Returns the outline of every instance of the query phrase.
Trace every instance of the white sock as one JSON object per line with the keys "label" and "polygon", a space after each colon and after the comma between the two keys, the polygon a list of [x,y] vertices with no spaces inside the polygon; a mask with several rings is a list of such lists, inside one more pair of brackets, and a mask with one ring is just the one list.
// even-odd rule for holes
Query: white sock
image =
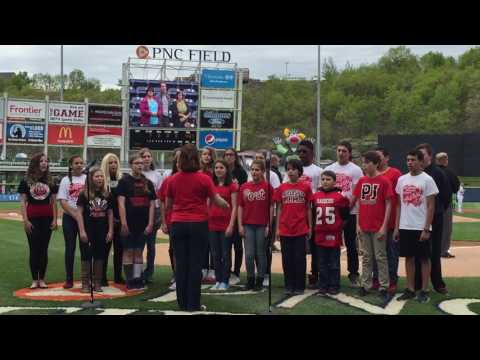
{"label": "white sock", "polygon": [[133,278],[140,278],[142,273],[143,264],[133,264]]}

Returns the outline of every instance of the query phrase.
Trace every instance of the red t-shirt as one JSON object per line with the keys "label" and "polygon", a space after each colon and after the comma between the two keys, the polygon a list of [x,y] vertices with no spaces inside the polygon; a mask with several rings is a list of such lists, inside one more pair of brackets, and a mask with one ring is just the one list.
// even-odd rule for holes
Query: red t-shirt
{"label": "red t-shirt", "polygon": [[312,199],[313,194],[309,183],[302,181],[295,183],[283,183],[275,191],[274,200],[282,205],[279,226],[279,236],[300,236],[308,233],[308,205]]}
{"label": "red t-shirt", "polygon": [[171,198],[173,202],[173,206],[171,218],[171,223],[180,222],[201,222],[208,221],[207,199],[215,195],[214,183],[211,178],[200,172],[184,172],[180,171],[172,176],[167,188],[167,197]]}
{"label": "red t-shirt", "polygon": [[313,204],[315,208],[315,217],[314,221],[315,225],[315,236],[314,240],[316,245],[324,247],[341,247],[342,243],[342,234],[343,220],[341,216],[341,210],[344,208],[349,208],[349,200],[347,197],[343,196],[340,189],[326,192],[321,189],[313,195]]}
{"label": "red t-shirt", "polygon": [[[160,200],[160,201],[165,203],[167,195],[167,188],[172,176],[167,176],[162,183],[160,188],[157,192],[157,196]],[[167,228],[171,226],[171,211],[165,211],[165,216]]]}
{"label": "red t-shirt", "polygon": [[267,198],[267,190],[269,190],[270,200],[270,204],[273,204],[274,188],[265,181],[260,182],[256,184],[252,181],[242,184],[239,192],[238,201],[238,205],[243,208],[242,220],[242,224],[255,225],[261,225],[265,226],[268,225],[269,204]]}
{"label": "red t-shirt", "polygon": [[359,205],[359,225],[361,230],[365,232],[378,232],[382,226],[385,214],[386,206],[386,200],[392,198],[393,194],[390,181],[382,175],[378,175],[377,177],[371,178],[367,176],[362,176],[354,189],[353,195],[358,199]]}
{"label": "red t-shirt", "polygon": [[[403,175],[402,174],[397,168],[391,167],[385,172],[385,173],[381,174],[390,181],[390,183],[392,191],[394,191],[396,187],[399,177]],[[396,210],[398,202],[397,196],[394,195],[391,200],[391,204],[392,204],[390,219],[388,223],[388,229],[390,230],[394,230],[395,226],[396,216],[397,211]]]}
{"label": "red t-shirt", "polygon": [[215,188],[216,192],[225,200],[229,203],[230,207],[225,209],[219,207],[214,203],[210,202],[209,213],[209,231],[225,231],[229,225],[232,211],[232,193],[238,193],[238,184],[233,181],[230,185],[224,186],[216,185]]}

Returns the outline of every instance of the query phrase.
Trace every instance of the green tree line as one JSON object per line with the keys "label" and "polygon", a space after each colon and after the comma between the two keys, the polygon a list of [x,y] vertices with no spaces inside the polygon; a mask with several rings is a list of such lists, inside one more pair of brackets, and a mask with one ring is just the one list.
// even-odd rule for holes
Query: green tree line
{"label": "green tree line", "polygon": [[[321,84],[321,139],[324,158],[332,158],[332,148],[340,139],[349,139],[360,149],[374,143],[378,134],[448,134],[480,131],[480,47],[470,49],[457,58],[449,57],[437,52],[430,52],[422,56],[415,55],[405,46],[392,48],[375,63],[354,67],[348,65],[340,70],[331,58],[323,61]],[[301,129],[308,137],[315,137],[316,121],[316,98],[317,86],[315,80],[285,80],[271,75],[266,81],[252,80],[244,86],[242,120],[242,149],[269,148],[273,146],[272,137],[281,136],[285,127]],[[7,91],[10,97],[41,98],[48,94],[52,100],[59,99],[60,75],[36,74],[30,77],[23,71],[9,80],[0,80],[0,91]],[[87,98],[92,102],[120,104],[120,90],[112,89],[101,90],[100,81],[86,77],[82,71],[77,69],[64,77],[65,88],[64,101],[82,101]]]}

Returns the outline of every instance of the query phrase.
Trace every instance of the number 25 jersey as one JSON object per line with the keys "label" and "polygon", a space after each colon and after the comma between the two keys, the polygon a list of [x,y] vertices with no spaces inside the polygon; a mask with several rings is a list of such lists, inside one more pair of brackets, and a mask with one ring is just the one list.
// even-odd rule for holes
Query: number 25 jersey
{"label": "number 25 jersey", "polygon": [[337,189],[326,192],[321,189],[313,195],[313,204],[315,211],[314,215],[315,231],[315,244],[319,246],[330,247],[340,247],[342,243],[342,228],[343,224],[342,213],[345,209],[349,209],[349,200],[341,194],[341,190]]}

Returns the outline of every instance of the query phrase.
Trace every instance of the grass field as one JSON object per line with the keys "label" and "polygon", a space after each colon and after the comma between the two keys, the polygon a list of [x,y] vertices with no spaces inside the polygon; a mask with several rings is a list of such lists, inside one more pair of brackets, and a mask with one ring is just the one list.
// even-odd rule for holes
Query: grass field
{"label": "grass field", "polygon": [[[28,247],[21,223],[14,221],[0,220],[0,261],[2,265],[2,272],[0,284],[0,306],[43,307],[78,307],[82,301],[55,302],[51,301],[37,301],[20,299],[13,296],[13,292],[29,285],[31,281],[28,269]],[[134,314],[152,314],[148,311],[178,310],[176,302],[160,303],[147,300],[166,294],[171,272],[169,267],[161,266],[156,268],[153,285],[143,294],[127,298],[107,300],[101,300],[106,308],[137,309]],[[263,313],[268,310],[268,292],[262,292],[257,294],[232,296],[202,296],[202,303],[207,306],[208,311],[236,313]],[[334,299],[311,296],[291,309],[274,308],[273,313],[278,314],[305,315],[309,314],[328,315],[338,314],[353,315],[367,315],[368,313],[364,310],[341,303]],[[49,249],[49,264],[46,278],[48,283],[63,282],[64,278],[64,267],[63,263],[64,243],[61,228],[53,234]],[[480,298],[480,278],[451,278],[446,280],[452,297],[459,298]],[[437,306],[446,297],[432,292],[430,304],[421,304],[415,301],[408,301],[399,314],[412,315],[416,314],[435,315],[444,314]],[[284,299],[283,290],[283,277],[279,274],[273,276],[272,297],[272,303],[277,303]],[[38,310],[19,310],[8,314],[58,314],[59,310],[54,309]],[[342,293],[356,297],[357,291],[349,287],[347,278],[342,278]],[[362,300],[368,303],[380,306],[381,300],[373,293]],[[77,246],[76,271],[75,275],[77,280],[79,275],[79,251]],[[96,310],[82,310],[73,314],[96,314]],[[468,309],[480,313],[480,304],[473,304]],[[403,289],[405,282],[401,279],[398,289]],[[113,271],[110,265],[109,279]],[[244,273],[241,280],[245,281]]]}

